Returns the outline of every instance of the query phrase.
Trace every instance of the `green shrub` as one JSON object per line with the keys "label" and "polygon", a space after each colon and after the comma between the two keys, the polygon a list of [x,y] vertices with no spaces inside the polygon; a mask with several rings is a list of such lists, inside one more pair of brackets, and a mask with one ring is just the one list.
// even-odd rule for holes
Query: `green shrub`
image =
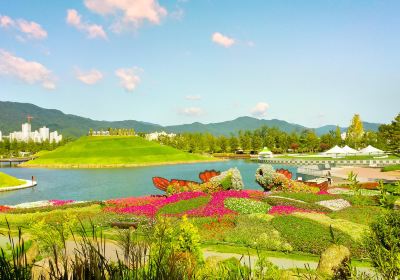
{"label": "green shrub", "polygon": [[335,211],[328,214],[328,216],[334,219],[343,219],[356,223],[361,224],[368,225],[376,219],[377,217],[383,213],[383,209],[379,207],[373,206],[352,206],[339,211]]}
{"label": "green shrub", "polygon": [[378,196],[363,196],[365,195],[358,196],[346,194],[341,194],[340,197],[348,201],[354,206],[379,206],[379,200]]}
{"label": "green shrub", "polygon": [[264,213],[267,213],[271,207],[268,204],[264,202],[259,201],[246,198],[227,198],[224,202],[224,206],[229,209],[233,211],[237,212],[241,214]]}
{"label": "green shrub", "polygon": [[[317,222],[308,219],[296,217],[289,215],[276,216],[272,221],[272,224],[280,233],[285,239],[289,241],[294,250],[304,252],[320,255],[328,246],[332,244],[332,239],[330,233],[330,228],[322,225]],[[363,251],[360,244],[356,242],[346,234],[336,229],[332,229],[333,233],[339,245],[343,245],[349,248],[353,255],[359,257],[363,255]]]}
{"label": "green shrub", "polygon": [[383,279],[394,280],[400,276],[400,212],[394,211],[388,211],[373,222],[370,227],[370,232],[366,235],[364,243],[373,265],[378,271],[382,275]]}
{"label": "green shrub", "polygon": [[235,223],[235,227],[225,232],[224,241],[237,244],[244,245],[254,248],[259,248],[267,250],[286,251],[284,252],[292,251],[292,247],[290,245],[270,223],[271,218],[268,219],[265,217],[270,216],[265,214],[262,216],[252,214],[250,215],[241,215],[237,217]]}
{"label": "green shrub", "polygon": [[273,196],[278,196],[290,198],[303,201],[305,202],[312,203],[319,202],[319,201],[335,199],[336,198],[334,195],[330,195],[326,194],[325,195],[321,195],[310,193],[300,193],[302,192],[296,193],[292,193],[278,192],[273,194],[275,195]]}
{"label": "green shrub", "polygon": [[394,165],[386,166],[382,168],[382,170],[383,172],[394,171],[400,170],[400,164],[396,164]]}
{"label": "green shrub", "polygon": [[163,214],[180,214],[192,209],[195,209],[206,204],[210,201],[210,197],[208,196],[203,196],[199,197],[187,200],[182,200],[174,203],[168,204],[161,208],[158,213]]}
{"label": "green shrub", "polygon": [[313,203],[304,203],[288,199],[276,197],[267,197],[262,200],[265,201],[270,205],[275,206],[279,205],[290,206],[291,206],[302,209],[312,211],[323,212],[328,213],[326,212],[331,212],[333,211],[323,206]]}

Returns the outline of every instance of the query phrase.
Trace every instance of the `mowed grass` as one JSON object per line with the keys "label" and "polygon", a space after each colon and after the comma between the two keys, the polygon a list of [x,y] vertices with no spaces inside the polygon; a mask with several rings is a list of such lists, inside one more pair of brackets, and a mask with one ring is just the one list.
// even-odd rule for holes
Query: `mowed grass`
{"label": "mowed grass", "polygon": [[25,182],[7,174],[0,172],[0,188],[5,187],[18,186],[24,184]]}
{"label": "mowed grass", "polygon": [[168,146],[165,146],[153,141],[148,141],[140,137],[134,136],[115,136],[93,137],[86,136],[50,152],[42,154],[39,158],[22,164],[22,166],[67,167],[102,167],[146,165],[190,162],[212,160],[214,158],[196,154],[187,153]]}

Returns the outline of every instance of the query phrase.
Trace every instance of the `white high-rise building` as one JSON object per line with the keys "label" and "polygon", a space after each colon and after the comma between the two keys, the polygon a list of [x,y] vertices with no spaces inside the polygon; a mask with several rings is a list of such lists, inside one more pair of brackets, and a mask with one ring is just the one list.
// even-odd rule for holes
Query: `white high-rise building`
{"label": "white high-rise building", "polygon": [[48,141],[50,136],[49,128],[48,128],[44,126],[45,127],[39,128],[39,130],[40,136],[43,142],[44,141]]}
{"label": "white high-rise building", "polygon": [[[39,129],[39,131],[36,130],[32,132],[31,129],[31,124],[29,123],[26,123],[22,124],[22,131],[15,131],[9,134],[9,140],[12,141],[20,141],[27,142],[31,141],[36,142],[41,142],[46,141],[58,143],[58,142],[62,141],[62,137],[61,133],[60,136],[57,131],[51,132],[50,134],[49,128],[48,128],[44,126]],[[0,140],[1,138],[1,133],[0,135]]]}
{"label": "white high-rise building", "polygon": [[27,140],[29,140],[29,139],[31,135],[31,124],[29,123],[26,123],[22,124],[22,136],[25,142],[25,138]]}

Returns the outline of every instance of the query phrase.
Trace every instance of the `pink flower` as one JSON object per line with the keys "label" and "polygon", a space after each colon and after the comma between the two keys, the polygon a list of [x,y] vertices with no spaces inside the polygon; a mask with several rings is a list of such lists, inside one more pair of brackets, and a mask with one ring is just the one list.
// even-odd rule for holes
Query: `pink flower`
{"label": "pink flower", "polygon": [[192,216],[221,216],[229,214],[235,214],[235,212],[229,209],[225,208],[224,204],[224,200],[231,197],[242,198],[248,198],[250,193],[243,191],[227,190],[229,191],[223,191],[215,192],[212,196],[212,198],[207,205],[199,208],[186,211],[185,215]]}
{"label": "pink flower", "polygon": [[67,204],[69,204],[75,201],[73,200],[49,200],[50,203],[54,206],[61,206]]}

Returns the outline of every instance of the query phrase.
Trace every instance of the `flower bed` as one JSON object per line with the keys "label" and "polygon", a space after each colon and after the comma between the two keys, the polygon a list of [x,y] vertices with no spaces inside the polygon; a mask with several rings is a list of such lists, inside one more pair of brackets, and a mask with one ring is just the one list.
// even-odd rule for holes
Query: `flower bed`
{"label": "flower bed", "polygon": [[266,203],[259,201],[246,198],[227,198],[224,202],[224,206],[229,209],[233,211],[237,212],[241,214],[265,213],[267,213],[271,207]]}
{"label": "flower bed", "polygon": [[[158,197],[155,199],[152,197],[145,197],[138,201],[140,204],[139,205],[135,205],[124,207],[106,207],[105,211],[109,211],[121,213],[126,213],[139,215],[143,215],[153,217],[155,216],[159,209],[168,204],[178,202],[178,201],[191,199],[202,196],[206,196],[207,194],[200,192],[185,192],[183,193],[179,193],[172,195],[169,197]],[[149,202],[146,204],[141,204],[144,203],[143,200]]]}
{"label": "flower bed", "polygon": [[54,206],[60,206],[72,203],[75,201],[73,200],[49,200],[50,203]]}

